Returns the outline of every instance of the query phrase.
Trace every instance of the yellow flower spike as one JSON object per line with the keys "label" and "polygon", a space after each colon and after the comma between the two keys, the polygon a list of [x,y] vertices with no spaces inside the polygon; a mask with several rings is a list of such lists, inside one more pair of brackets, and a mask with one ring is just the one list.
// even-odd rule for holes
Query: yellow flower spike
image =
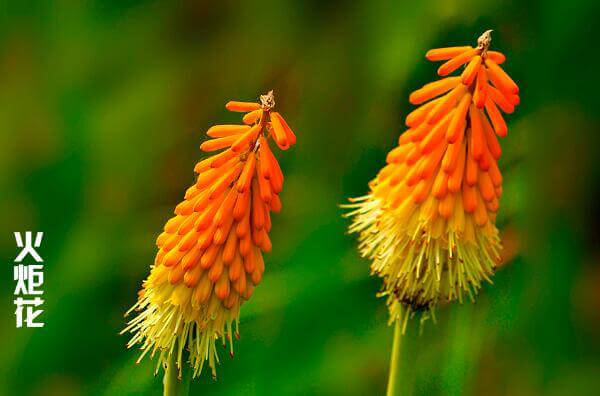
{"label": "yellow flower spike", "polygon": [[216,345],[218,341],[230,343],[230,352],[233,357],[233,336],[238,336],[239,307],[252,295],[253,289],[261,280],[265,268],[262,253],[272,250],[268,232],[271,226],[270,211],[278,212],[282,207],[278,197],[284,179],[276,159],[269,147],[273,121],[277,126],[280,146],[284,136],[286,148],[295,143],[295,136],[281,116],[272,112],[275,103],[272,91],[260,97],[262,103],[240,102],[228,102],[226,108],[231,111],[248,113],[242,118],[247,125],[220,125],[211,127],[206,134],[212,138],[201,145],[203,151],[222,151],[198,163],[194,169],[198,173],[197,182],[186,191],[184,201],[175,207],[175,216],[166,223],[164,231],[157,239],[158,252],[149,276],[144,283],[137,302],[128,313],[135,310],[139,312],[123,331],[134,333],[127,346],[141,345],[140,361],[149,351],[151,356],[158,355],[157,370],[173,361],[181,374],[185,349],[188,353],[194,377],[199,376],[206,361],[215,377],[218,360]]}
{"label": "yellow flower spike", "polygon": [[506,60],[501,53],[488,50],[492,38],[489,30],[479,38],[477,47],[454,47],[429,50],[426,56],[429,60],[446,61],[437,71],[441,77],[457,71],[460,76],[449,77],[427,84],[410,95],[410,103],[420,106],[406,117],[406,125],[410,127],[399,139],[399,145],[387,155],[387,164],[370,184],[369,195],[351,200],[351,204],[344,206],[353,209],[346,215],[353,220],[348,231],[359,234],[359,251],[370,260],[372,272],[384,280],[380,296],[386,297],[390,315],[390,323],[398,321],[399,331],[404,332],[408,319],[416,312],[423,312],[422,321],[430,317],[436,305],[466,298],[473,299],[483,281],[489,281],[499,258],[500,240],[494,223],[502,188],[502,177],[496,163],[502,153],[497,138],[506,136],[507,128],[500,112],[511,113],[519,100],[517,84],[498,66]]}

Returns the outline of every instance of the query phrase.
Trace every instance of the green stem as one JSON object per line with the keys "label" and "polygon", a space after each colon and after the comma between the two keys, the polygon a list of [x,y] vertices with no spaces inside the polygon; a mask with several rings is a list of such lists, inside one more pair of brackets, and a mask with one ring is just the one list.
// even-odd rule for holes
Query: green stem
{"label": "green stem", "polygon": [[163,380],[163,396],[183,396],[188,395],[189,392],[190,380],[186,374],[186,370],[182,370],[183,372],[184,379],[178,378],[179,372],[176,363],[176,354],[174,351],[168,361]]}
{"label": "green stem", "polygon": [[397,382],[398,376],[398,371],[400,356],[400,348],[402,336],[402,331],[401,327],[400,320],[396,319],[394,327],[394,334],[390,364],[389,375],[386,396],[394,396],[398,394]]}

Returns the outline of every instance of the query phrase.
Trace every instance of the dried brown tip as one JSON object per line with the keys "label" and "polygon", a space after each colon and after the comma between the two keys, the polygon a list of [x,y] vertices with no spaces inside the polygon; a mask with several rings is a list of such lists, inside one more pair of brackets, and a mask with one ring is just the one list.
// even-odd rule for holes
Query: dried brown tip
{"label": "dried brown tip", "polygon": [[492,29],[485,31],[478,39],[477,41],[478,45],[477,49],[478,48],[484,51],[487,51],[491,43],[492,38],[491,37]]}
{"label": "dried brown tip", "polygon": [[268,111],[272,109],[275,105],[275,101],[274,97],[273,90],[270,90],[266,95],[262,95],[260,96],[261,106],[263,110]]}

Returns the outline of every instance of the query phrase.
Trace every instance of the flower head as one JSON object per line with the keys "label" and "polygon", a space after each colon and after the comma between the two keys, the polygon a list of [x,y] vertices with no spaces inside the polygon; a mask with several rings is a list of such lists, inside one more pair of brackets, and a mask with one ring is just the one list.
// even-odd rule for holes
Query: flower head
{"label": "flower head", "polygon": [[[426,59],[446,62],[439,67],[438,74],[444,78],[426,85],[411,94],[409,99],[412,104],[421,105],[406,117],[407,130],[399,137],[399,145],[387,155],[387,164],[370,184],[370,194],[351,200],[353,222],[349,231],[359,233],[360,253],[372,260],[372,272],[384,279],[381,295],[386,296],[392,320],[402,319],[405,323],[412,312],[424,310],[426,317],[437,304],[457,300],[462,302],[464,294],[473,298],[483,280],[489,281],[499,257],[500,241],[495,223],[502,187],[502,177],[497,164],[501,151],[497,136],[505,137],[508,129],[500,112],[511,113],[519,102],[518,87],[499,65],[506,61],[503,54],[489,50],[491,38],[489,30],[480,37],[476,49],[468,46],[434,49],[427,52]],[[464,65],[460,76],[445,77]]]}
{"label": "flower head", "polygon": [[148,353],[159,353],[157,371],[161,364],[165,365],[171,354],[176,354],[176,363],[181,371],[183,350],[188,349],[195,377],[199,375],[206,360],[216,376],[215,366],[218,361],[216,343],[220,338],[224,346],[228,338],[233,357],[232,335],[238,335],[239,310],[242,303],[251,297],[254,287],[260,283],[265,268],[262,253],[271,251],[271,242],[268,234],[271,228],[270,212],[278,212],[282,209],[279,194],[282,189],[283,175],[278,163],[269,146],[270,137],[284,151],[296,142],[296,137],[282,117],[272,110],[275,103],[272,91],[261,97],[261,103],[230,102],[225,106],[229,111],[246,113],[243,117],[244,125],[220,125],[211,127],[206,133],[212,138],[199,147],[206,152],[222,151],[197,163],[194,170],[198,175],[196,183],[187,189],[184,200],[175,209],[175,216],[168,221],[156,242],[159,249],[149,276],[144,282],[138,301],[131,310],[141,311],[138,316],[129,322],[125,330],[134,333],[127,347],[141,343],[141,359]]}

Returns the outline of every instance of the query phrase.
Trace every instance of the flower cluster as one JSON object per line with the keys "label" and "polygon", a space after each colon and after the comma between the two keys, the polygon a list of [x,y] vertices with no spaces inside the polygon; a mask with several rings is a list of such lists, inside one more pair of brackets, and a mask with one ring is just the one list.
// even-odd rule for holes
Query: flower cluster
{"label": "flower cluster", "polygon": [[[502,152],[497,137],[507,136],[507,126],[500,112],[511,113],[519,102],[519,88],[500,66],[505,60],[504,54],[488,50],[491,38],[489,30],[480,37],[476,49],[469,46],[433,49],[425,55],[430,61],[447,61],[438,68],[438,74],[444,78],[426,85],[412,93],[409,99],[412,104],[421,105],[406,117],[407,130],[399,137],[399,145],[387,155],[387,164],[370,184],[370,194],[351,200],[353,222],[349,231],[359,233],[361,254],[372,260],[372,271],[385,280],[381,295],[386,296],[392,321],[401,320],[405,323],[412,312],[423,311],[426,318],[433,307],[443,302],[462,300],[465,293],[472,299],[484,279],[489,281],[499,257],[500,241],[495,222],[502,190],[502,178],[497,162]],[[445,77],[464,65],[460,76]]]}
{"label": "flower cluster", "polygon": [[[218,357],[215,344],[220,337],[223,344],[229,339],[230,352],[233,357],[232,335],[238,335],[239,310],[242,303],[251,297],[254,287],[260,283],[265,267],[262,252],[269,252],[272,246],[269,236],[271,225],[270,213],[281,211],[280,194],[284,178],[279,165],[269,145],[270,138],[284,151],[296,143],[296,137],[280,114],[273,111],[274,99],[272,91],[261,97],[261,103],[230,102],[225,106],[229,111],[246,113],[243,117],[244,125],[220,125],[211,127],[206,133],[212,138],[201,145],[201,150],[207,152],[222,151],[196,164],[197,181],[185,192],[185,199],[175,209],[175,216],[168,221],[156,242],[159,249],[149,276],[144,282],[138,301],[131,310],[141,311],[138,316],[129,322],[125,331],[135,333],[128,344],[129,348],[141,342],[142,353],[140,360],[150,351],[152,356],[159,351],[157,370],[175,353],[177,366],[181,371],[183,350],[188,349],[194,376],[199,375],[206,360],[215,376]],[[234,320],[236,329],[232,329]]]}

